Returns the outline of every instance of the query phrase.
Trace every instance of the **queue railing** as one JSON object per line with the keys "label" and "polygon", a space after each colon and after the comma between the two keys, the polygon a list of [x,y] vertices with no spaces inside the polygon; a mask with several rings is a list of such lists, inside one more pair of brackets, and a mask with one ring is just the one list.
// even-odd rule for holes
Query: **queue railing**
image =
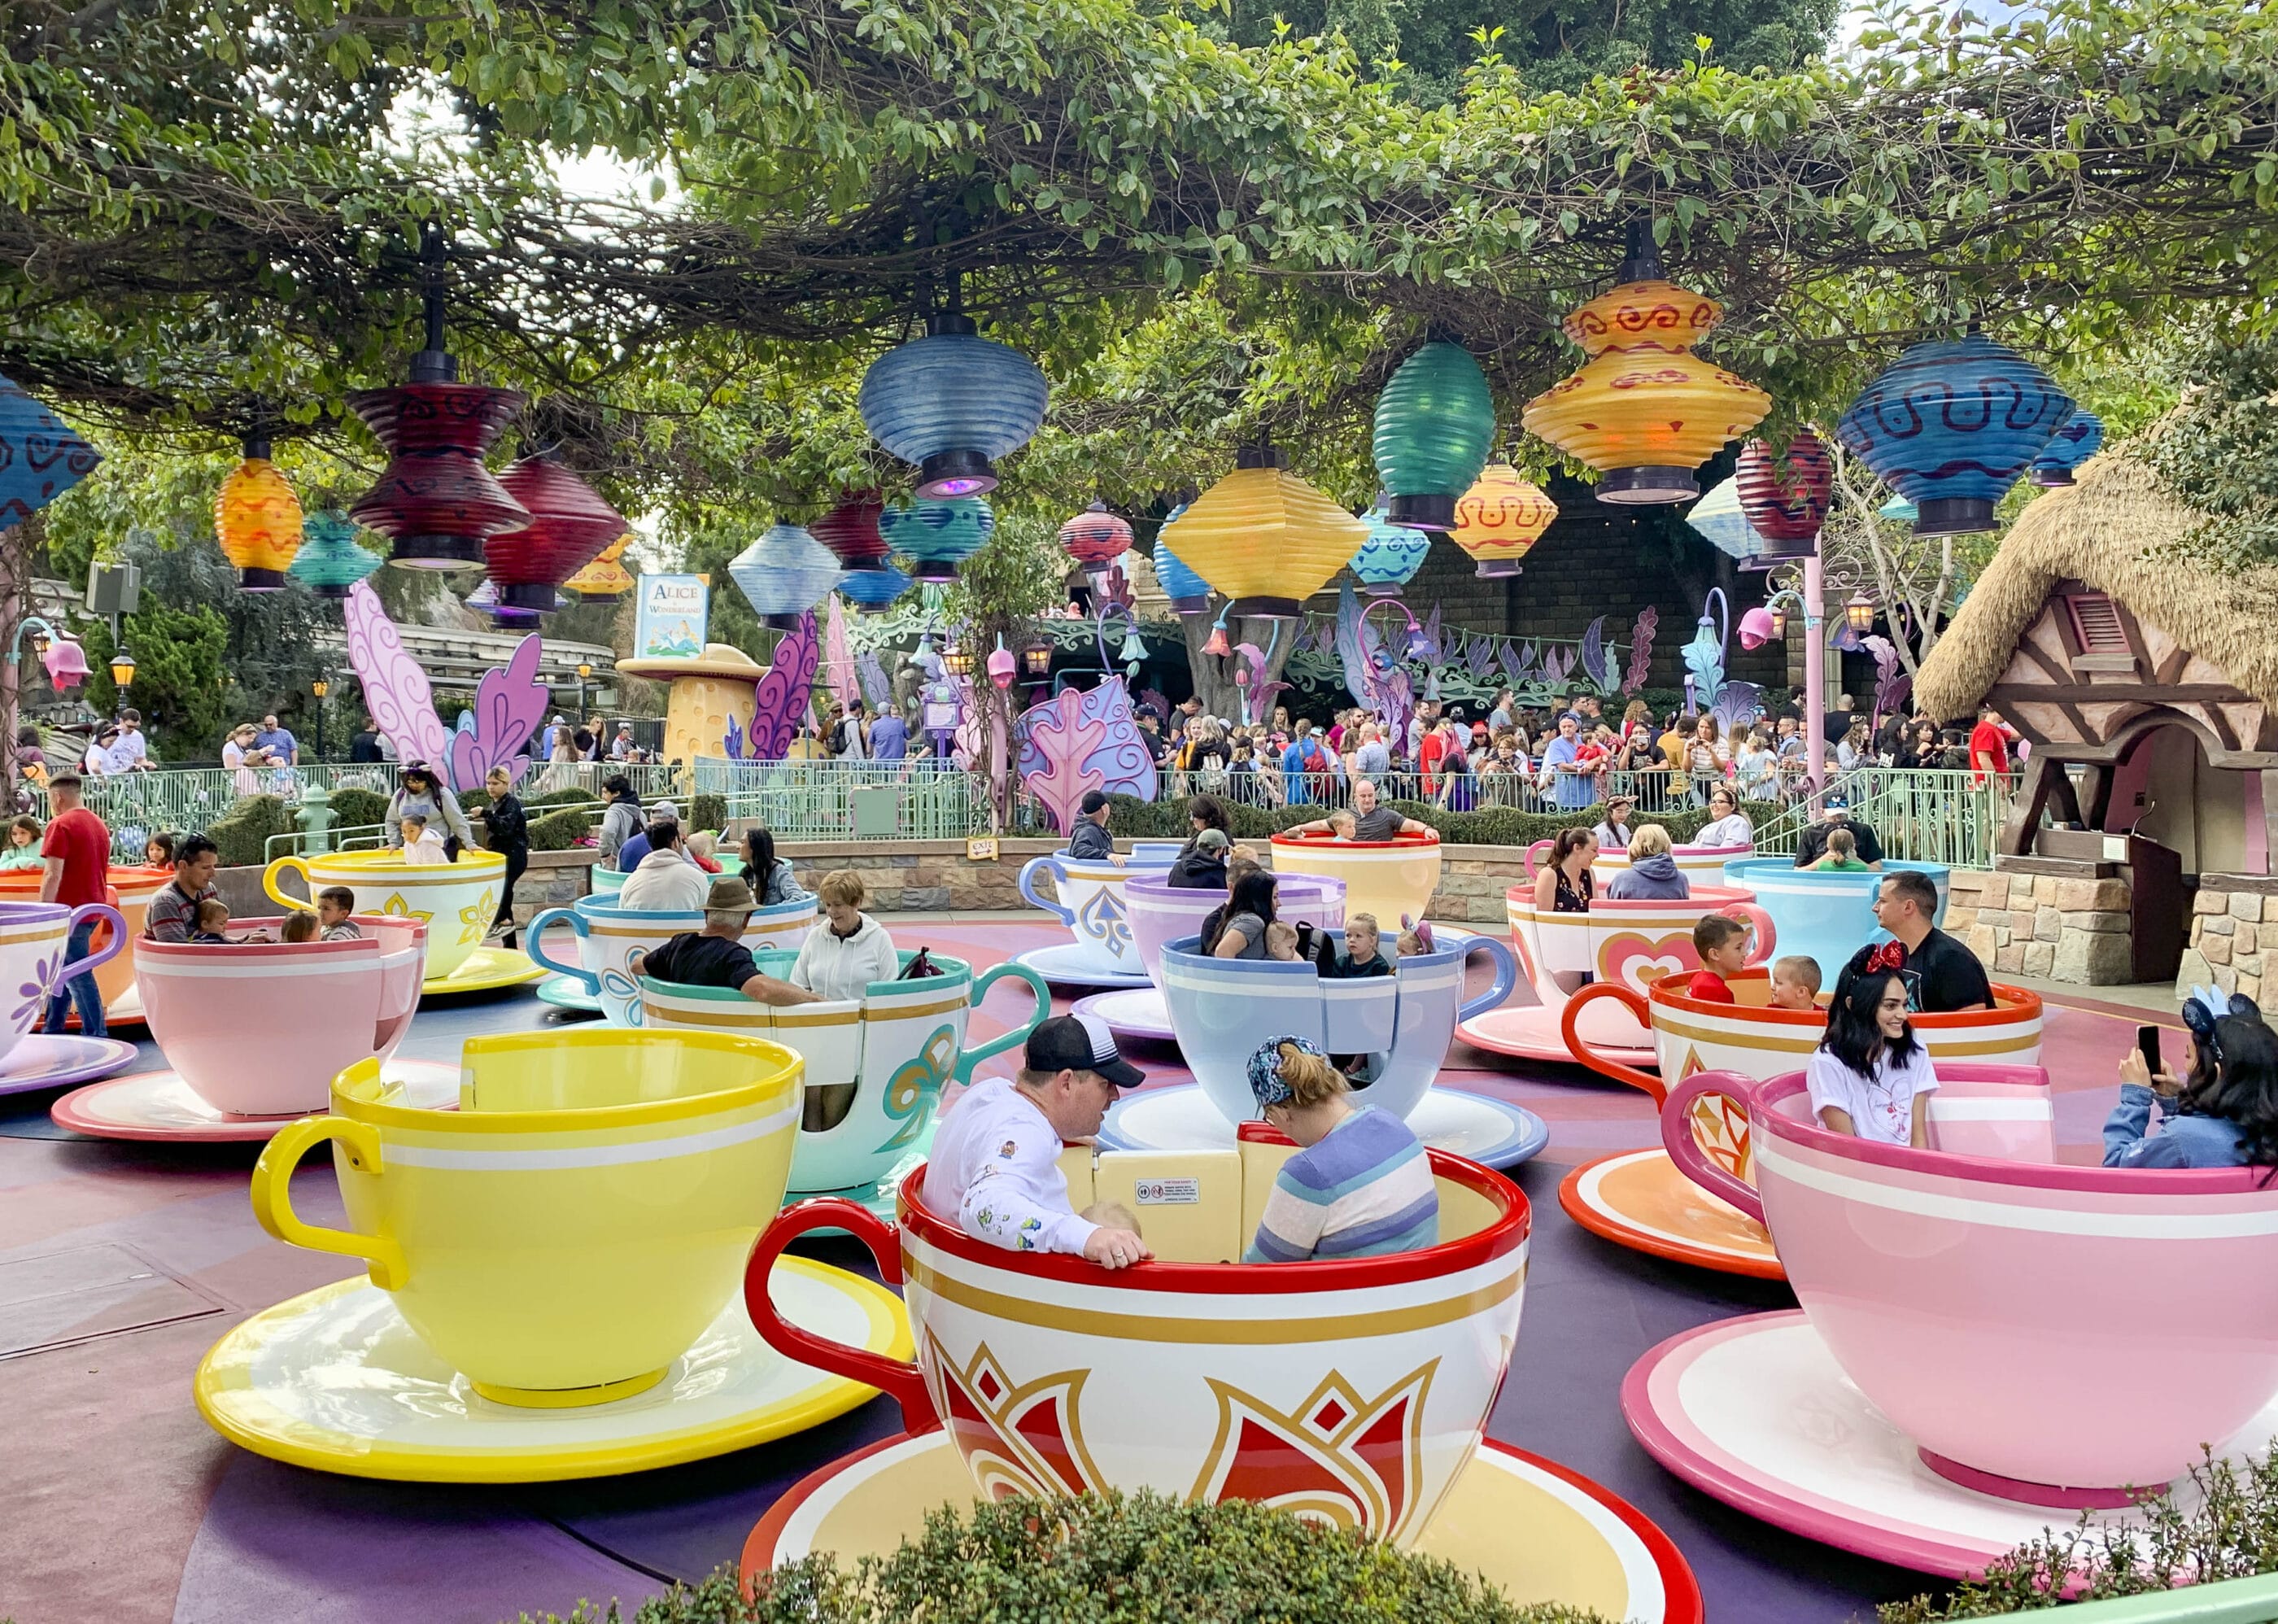
{"label": "queue railing", "polygon": [[821,758],[761,762],[698,757],[693,767],[695,793],[723,797],[728,818],[758,820],[780,841],[963,839],[991,831],[991,810],[986,781],[948,761],[924,755],[894,762]]}

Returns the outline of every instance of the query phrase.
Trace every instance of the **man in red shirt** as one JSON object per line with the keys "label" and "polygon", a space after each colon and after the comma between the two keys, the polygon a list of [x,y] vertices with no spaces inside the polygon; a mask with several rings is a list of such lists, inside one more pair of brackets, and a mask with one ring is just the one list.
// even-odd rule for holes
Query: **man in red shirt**
{"label": "man in red shirt", "polygon": [[[82,780],[77,774],[63,773],[51,778],[49,787],[52,816],[44,833],[41,851],[45,862],[40,900],[73,908],[106,901],[111,833],[102,819],[81,804]],[[108,1036],[102,996],[91,969],[73,977],[66,986],[50,988],[42,1031],[61,1035],[70,1007],[77,1005],[83,1036],[100,1038]],[[66,963],[86,959],[97,921],[89,918],[72,931],[65,957]]]}
{"label": "man in red shirt", "polygon": [[1968,753],[1975,785],[1984,785],[1990,774],[1997,778],[2005,778],[2008,770],[2007,735],[1993,706],[1990,702],[1981,706],[1979,718],[1969,737]]}

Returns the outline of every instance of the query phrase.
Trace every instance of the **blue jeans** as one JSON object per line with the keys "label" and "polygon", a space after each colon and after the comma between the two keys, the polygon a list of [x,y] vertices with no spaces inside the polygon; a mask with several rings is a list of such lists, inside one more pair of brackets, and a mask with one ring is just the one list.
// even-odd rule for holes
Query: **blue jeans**
{"label": "blue jeans", "polygon": [[[50,1034],[63,1034],[67,1010],[76,1003],[84,1037],[101,1038],[108,1036],[102,996],[91,969],[78,976],[48,999],[42,1030]],[[76,961],[87,956],[97,922],[88,919],[72,931],[65,957],[65,963]]]}

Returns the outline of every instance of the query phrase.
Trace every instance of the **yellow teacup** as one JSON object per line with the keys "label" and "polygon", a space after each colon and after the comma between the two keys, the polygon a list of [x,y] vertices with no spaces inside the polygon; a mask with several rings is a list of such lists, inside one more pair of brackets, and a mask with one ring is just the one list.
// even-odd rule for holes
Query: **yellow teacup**
{"label": "yellow teacup", "polygon": [[[504,880],[505,861],[501,854],[468,848],[452,863],[408,866],[396,850],[362,851],[277,858],[264,870],[264,887],[271,900],[287,908],[310,908],[315,892],[329,885],[345,885],[355,892],[357,912],[416,918],[427,923],[426,982],[448,977],[480,946],[495,916]],[[297,899],[279,888],[279,876],[288,869],[299,873],[310,896]]]}
{"label": "yellow teacup", "polygon": [[[266,1232],[295,1245],[361,1259],[414,1330],[487,1398],[518,1406],[565,1406],[619,1399],[653,1386],[718,1314],[739,1283],[747,1254],[782,1203],[801,1111],[803,1061],[768,1039],[703,1032],[657,1033],[592,1029],[469,1039],[457,1111],[411,1108],[371,1061],[343,1071],[332,1084],[333,1115],[291,1123],[268,1143],[251,1179],[253,1212]],[[329,1138],[350,1230],[304,1223],[290,1207],[288,1179],[304,1152]]]}

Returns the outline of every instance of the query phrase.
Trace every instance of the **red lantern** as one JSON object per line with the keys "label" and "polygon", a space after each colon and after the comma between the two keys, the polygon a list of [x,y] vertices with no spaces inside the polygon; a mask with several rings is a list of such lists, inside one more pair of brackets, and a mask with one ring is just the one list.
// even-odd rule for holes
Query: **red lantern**
{"label": "red lantern", "polygon": [[558,588],[627,530],[627,520],[550,452],[520,459],[503,472],[500,484],[531,517],[526,527],[489,536],[483,548],[489,578],[496,586],[499,607],[547,613],[554,609]]}
{"label": "red lantern", "polygon": [[1082,513],[1064,522],[1059,532],[1060,542],[1071,556],[1088,569],[1105,569],[1132,547],[1133,532],[1128,522],[1109,511],[1103,502],[1095,501]]}
{"label": "red lantern", "polygon": [[843,494],[836,507],[807,527],[811,534],[852,571],[881,568],[891,554],[881,531],[880,518],[884,508],[881,495],[874,490]]}
{"label": "red lantern", "polygon": [[1818,535],[1832,498],[1832,468],[1823,441],[1808,429],[1799,429],[1777,460],[1763,440],[1749,440],[1739,455],[1735,479],[1742,513],[1753,528],[1770,541],[1812,542]]}
{"label": "red lantern", "polygon": [[479,564],[483,543],[489,536],[528,524],[530,515],[485,469],[480,458],[524,401],[519,392],[447,381],[424,381],[351,394],[347,401],[393,458],[376,485],[349,511],[354,522],[392,538],[392,563],[413,568],[454,569]]}

